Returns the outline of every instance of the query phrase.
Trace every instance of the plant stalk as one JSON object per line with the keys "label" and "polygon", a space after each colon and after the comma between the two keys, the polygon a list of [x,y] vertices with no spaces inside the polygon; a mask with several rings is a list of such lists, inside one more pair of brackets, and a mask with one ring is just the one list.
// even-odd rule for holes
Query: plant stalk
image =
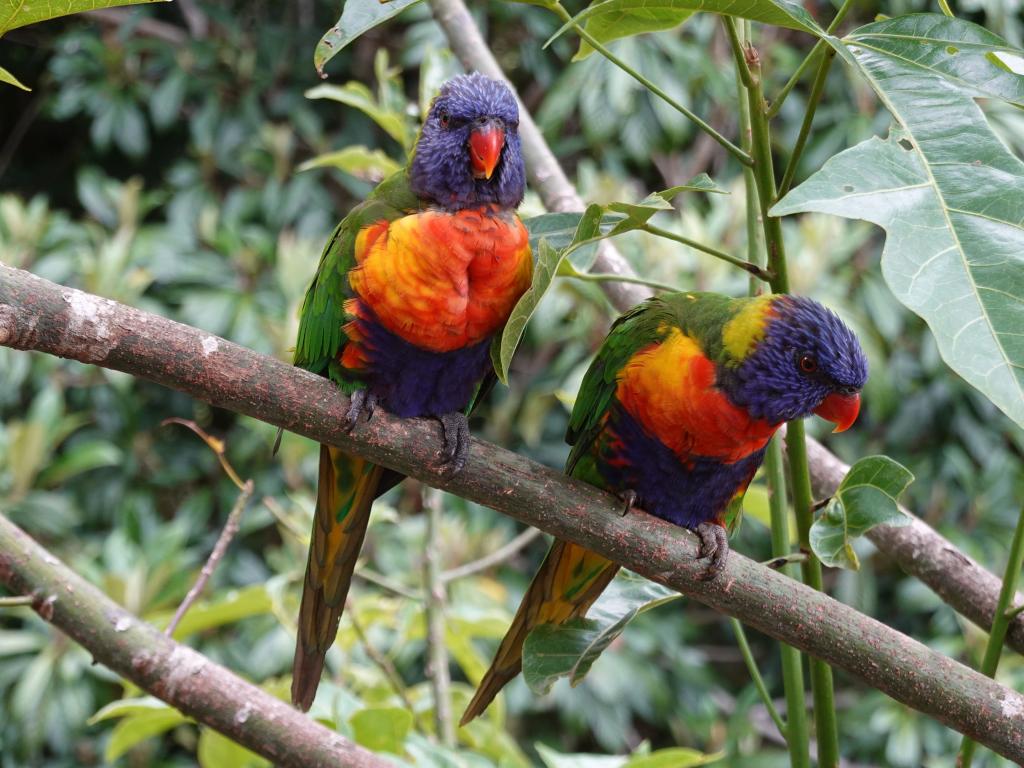
{"label": "plant stalk", "polygon": [[564,8],[558,0],[551,0],[545,6],[561,18],[563,22],[570,25],[575,32],[597,52],[643,85],[647,90],[660,98],[689,119],[743,164],[748,166],[752,164],[751,156],[720,133],[716,129],[618,57],[583,28],[574,21],[574,17]]}
{"label": "plant stalk", "polygon": [[819,65],[808,101],[808,103],[798,136],[780,184],[777,196],[780,199],[787,194],[792,185],[796,170],[809,136],[817,106],[820,102],[830,69],[835,56],[835,50],[830,47],[825,53]]}
{"label": "plant stalk", "polygon": [[742,623],[734,618],[730,618],[730,623],[732,627],[741,653],[756,688],[769,715],[778,729],[784,740],[788,739],[786,725],[775,707],[770,694],[759,670],[746,637]]}
{"label": "plant stalk", "polygon": [[[760,60],[756,50],[748,46],[744,52],[755,85],[747,90],[751,119],[753,167],[768,256],[768,266],[773,275],[771,286],[775,293],[788,293],[789,284],[784,242],[780,218],[768,216],[768,211],[776,199],[777,190],[771,152],[770,131],[763,95]],[[808,556],[801,569],[804,583],[818,591],[822,591],[822,572],[820,562],[809,547],[809,532],[812,520],[812,499],[803,422],[798,420],[789,423],[786,439],[790,468],[790,483],[801,548]],[[810,667],[820,768],[835,768],[839,762],[838,733],[834,702],[834,688],[831,668],[820,660],[810,659]]]}
{"label": "plant stalk", "polygon": [[755,263],[736,257],[717,249],[648,223],[638,229],[650,234],[669,239],[700,251],[745,270],[759,280],[766,282],[771,281],[771,275]]}
{"label": "plant stalk", "polygon": [[[980,670],[984,675],[994,678],[1000,659],[1010,621],[1016,614],[1010,607],[1014,599],[1021,570],[1024,565],[1024,509],[1022,509],[1018,519],[1011,544],[1009,557],[1004,574],[996,611]],[[965,736],[962,742],[957,768],[970,768],[976,744],[970,737]]]}
{"label": "plant stalk", "polygon": [[445,640],[445,617],[446,589],[439,562],[441,547],[441,527],[443,496],[441,491],[424,486],[421,491],[426,519],[425,549],[423,566],[424,570],[425,606],[427,629],[428,673],[434,700],[434,719],[438,739],[446,747],[455,748],[455,730],[451,707],[449,660]]}
{"label": "plant stalk", "polygon": [[[831,48],[827,41],[819,39],[791,77],[783,87],[776,98],[767,111],[767,116],[769,120],[775,117],[781,109],[782,105],[787,97],[820,53],[826,48]],[[844,0],[832,21],[826,29],[826,34],[832,34],[852,8],[853,0]]]}

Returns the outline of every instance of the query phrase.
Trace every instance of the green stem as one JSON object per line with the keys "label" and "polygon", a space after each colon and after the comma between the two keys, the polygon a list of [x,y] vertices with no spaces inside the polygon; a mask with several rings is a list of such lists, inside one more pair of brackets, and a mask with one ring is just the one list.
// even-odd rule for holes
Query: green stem
{"label": "green stem", "polygon": [[571,26],[574,31],[596,51],[639,82],[649,91],[660,98],[689,119],[741,162],[745,165],[752,165],[752,159],[749,155],[710,125],[651,81],[620,59],[582,27],[575,22],[573,16],[556,0],[552,0],[545,6],[560,17],[563,22]]}
{"label": "green stem", "polygon": [[641,278],[611,273],[576,273],[559,276],[587,282],[601,283],[612,282],[621,282],[642,285],[650,287],[656,290],[660,290],[668,292],[678,292],[682,290],[680,287]]}
{"label": "green stem", "polygon": [[[988,677],[995,677],[1009,624],[1015,613],[1010,607],[1016,593],[1018,580],[1024,561],[1024,508],[1018,518],[1011,545],[1009,557],[1005,571],[994,617],[980,671]],[[965,737],[962,742],[958,764],[959,768],[970,768],[976,744],[971,738]]]}
{"label": "green stem", "polygon": [[[825,39],[819,39],[794,73],[783,87],[766,113],[769,120],[775,117],[781,109],[782,105],[789,94],[820,53],[827,47],[832,48]],[[853,0],[844,0],[833,20],[826,30],[826,34],[832,34],[852,8]],[[939,0],[941,4],[946,0]]]}
{"label": "green stem", "polygon": [[942,13],[948,17],[955,17],[948,0],[938,0],[939,5]]}
{"label": "green stem", "polygon": [[835,54],[835,49],[829,48],[819,64],[797,140],[780,184],[777,197],[781,199],[791,188],[799,160],[802,154],[809,136],[816,110],[821,98]]}
{"label": "green stem", "polygon": [[653,225],[645,224],[639,229],[650,234],[672,240],[708,254],[733,265],[741,268],[762,281],[769,282],[773,276],[761,267],[746,260],[740,259],[722,251]]}
{"label": "green stem", "polygon": [[760,673],[746,637],[742,623],[734,618],[730,618],[730,622],[734,631],[741,652],[755,686],[768,712],[783,738],[787,739],[787,727],[775,707],[769,692]]}
{"label": "green stem", "polygon": [[[791,768],[810,768],[809,737],[801,652],[783,642],[779,644],[786,709],[786,727],[785,734],[790,757]],[[772,554],[777,558],[787,558],[791,555],[786,500],[786,486],[780,445],[777,438],[773,438],[767,448],[765,464],[769,493],[772,539]],[[751,151],[753,142],[750,103],[747,90],[756,86],[749,72],[744,54],[744,42],[750,40],[751,26],[749,21],[744,21],[737,35],[730,34],[740,75],[737,80],[741,137],[741,142],[745,150]],[[764,266],[764,252],[761,241],[763,231],[759,221],[759,207],[756,181],[752,168],[744,167],[748,261]],[[749,293],[754,296],[763,286],[752,277],[750,281]],[[794,577],[794,566],[782,565],[779,570],[790,577]],[[742,74],[745,70],[748,76],[745,81]]]}
{"label": "green stem", "polygon": [[[760,61],[755,50],[747,50],[746,59],[750,66],[754,84],[747,92],[750,110],[752,137],[752,154],[755,159],[754,172],[768,256],[768,266],[773,275],[771,286],[776,294],[790,291],[783,235],[780,218],[768,216],[768,210],[778,196],[771,153],[770,130],[765,108],[760,73]],[[809,556],[801,568],[804,582],[818,591],[822,589],[821,563],[809,547],[809,535],[813,506],[803,424],[800,420],[789,423],[786,439],[790,462],[790,482],[801,547]],[[834,703],[834,690],[831,668],[820,660],[810,659],[810,667],[820,768],[834,768],[839,762],[838,733]]]}
{"label": "green stem", "polygon": [[35,599],[31,596],[7,596],[5,597],[0,597],[0,608],[20,607],[33,605]]}
{"label": "green stem", "polygon": [[[810,768],[809,739],[802,660],[800,652],[791,646],[779,643],[787,715],[787,744],[790,755],[791,768]],[[790,554],[789,519],[786,503],[786,485],[779,437],[774,437],[768,445],[765,461],[765,467],[770,493],[769,497],[771,524],[772,552],[777,558]],[[778,570],[791,577],[795,577],[794,566],[787,565]]]}

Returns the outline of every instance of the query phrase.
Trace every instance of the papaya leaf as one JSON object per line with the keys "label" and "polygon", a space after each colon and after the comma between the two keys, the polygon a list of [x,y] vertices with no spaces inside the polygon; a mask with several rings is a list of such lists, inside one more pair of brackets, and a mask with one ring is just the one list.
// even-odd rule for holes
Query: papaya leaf
{"label": "papaya leaf", "polygon": [[852,546],[852,541],[878,525],[902,526],[909,523],[911,519],[898,508],[897,499],[913,480],[913,474],[902,465],[888,457],[879,455],[862,458],[852,466],[831,500],[810,529],[810,542],[812,550],[828,566],[859,570],[859,560]]}
{"label": "papaya leaf", "polygon": [[934,14],[917,14],[865,25],[842,40],[827,38],[843,59],[863,75],[898,122],[885,141],[875,137],[833,157],[817,172],[771,209],[772,216],[812,211],[871,221],[887,231],[882,258],[882,274],[897,299],[929,323],[945,362],[1020,425],[1024,426],[1024,240],[1024,165],[994,134],[974,99],[985,96],[1024,106],[1024,78],[1005,64],[1022,54],[991,33],[969,22]]}
{"label": "papaya leaf", "polygon": [[378,0],[344,0],[343,10],[338,22],[326,32],[316,46],[314,53],[314,65],[320,77],[326,77],[324,70],[326,63],[351,42],[370,29],[395,16],[420,0],[389,0],[385,2]]}
{"label": "papaya leaf", "polygon": [[621,633],[627,624],[637,615],[660,605],[681,598],[679,593],[624,570],[614,579],[605,592],[591,608],[586,619],[576,619],[563,625],[545,624],[534,629],[526,638],[523,655],[523,674],[527,685],[538,695],[545,694],[559,677],[568,677],[574,686],[580,682],[600,655]]}

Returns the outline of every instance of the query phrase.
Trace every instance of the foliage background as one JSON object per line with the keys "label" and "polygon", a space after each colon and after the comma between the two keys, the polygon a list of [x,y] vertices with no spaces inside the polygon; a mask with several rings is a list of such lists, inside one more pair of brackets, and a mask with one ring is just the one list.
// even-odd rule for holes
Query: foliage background
{"label": "foliage background", "polygon": [[[388,133],[361,110],[303,94],[320,83],[310,61],[314,44],[337,17],[336,3],[196,2],[136,9],[113,24],[85,16],[15,30],[0,45],[3,60],[34,92],[0,88],[0,250],[6,263],[186,322],[287,360],[296,329],[298,306],[329,228],[405,150],[396,137],[415,128],[421,94],[456,69],[440,32],[422,5],[362,37],[329,63],[330,83],[363,82],[392,127]],[[171,415],[192,419],[226,441],[229,459],[257,488],[238,537],[210,585],[209,604],[193,610],[177,636],[284,697],[315,485],[316,446],[287,434],[278,458],[271,458],[272,428],[113,372],[0,348],[0,509],[132,611],[165,622],[201,566],[237,493],[210,451],[187,430],[159,423]],[[572,752],[623,755],[679,745],[724,754],[720,765],[787,765],[725,621],[705,608],[676,601],[639,618],[575,690],[563,683],[539,700],[518,680],[487,718],[462,731],[458,755],[434,746],[422,611],[417,601],[359,577],[351,610],[361,632],[346,618],[315,713],[351,737],[420,765],[617,766],[626,761],[564,756]],[[838,309],[859,331],[874,366],[860,423],[830,445],[847,460],[883,450],[918,476],[903,501],[958,546],[999,573],[1024,483],[1021,431],[944,366],[922,322],[898,306],[879,277],[880,231],[861,223],[813,215],[786,224],[793,285]],[[659,224],[734,253],[744,249],[739,168],[722,150],[598,56],[570,64],[576,44],[566,37],[542,49],[558,20],[538,8],[490,1],[475,6],[493,49],[588,201],[634,200],[705,171],[737,195],[692,197]],[[4,610],[0,615],[0,766],[226,766],[259,764],[259,759],[145,701],[117,705],[138,696],[26,610]],[[596,287],[561,279],[534,317],[513,367],[511,389],[497,388],[473,425],[477,434],[560,467],[568,403],[613,313]],[[728,47],[714,18],[698,16],[676,31],[622,40],[612,49],[728,135],[735,135],[735,93]],[[831,594],[976,667],[985,637],[860,541],[862,570],[827,574]],[[468,675],[485,665],[546,545],[537,540],[505,565],[451,584],[446,636],[457,712],[469,697]],[[956,735],[839,675],[841,740],[846,758],[862,764],[952,766]],[[376,507],[361,572],[414,592],[420,590],[424,520],[408,483]],[[798,181],[837,151],[888,128],[889,119],[865,84],[838,65],[832,74]],[[619,242],[642,276],[681,287],[742,292],[742,274],[668,242],[633,233]],[[447,496],[440,559],[445,569],[476,560],[518,533],[512,520]],[[797,33],[768,28],[757,41],[776,92],[810,43]],[[1019,46],[1024,31],[1019,0],[980,0],[957,9]],[[734,547],[758,559],[769,555],[763,495],[754,493]],[[984,105],[1003,139],[1019,156],[1024,148],[1024,116],[995,101]],[[860,3],[847,25],[926,8],[920,0]],[[776,130],[789,147],[799,129],[805,83],[784,106]],[[780,691],[776,647],[753,634],[756,653],[774,691]],[[410,717],[366,641],[393,663],[416,713]],[[299,171],[300,163],[352,145],[344,167]],[[999,675],[1008,684],[1024,684],[1024,665],[1008,654]],[[205,37],[188,27],[181,11],[193,8],[209,23]],[[985,752],[975,765],[1000,764]]]}

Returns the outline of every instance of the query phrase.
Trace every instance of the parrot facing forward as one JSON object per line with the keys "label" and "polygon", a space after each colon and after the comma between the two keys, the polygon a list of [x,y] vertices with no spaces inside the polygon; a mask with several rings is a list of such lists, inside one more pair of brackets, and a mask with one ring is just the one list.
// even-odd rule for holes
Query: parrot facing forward
{"label": "parrot facing forward", "polygon": [[[621,496],[628,508],[635,505],[660,518],[696,532],[701,540],[701,557],[710,559],[705,577],[713,577],[723,569],[728,551],[725,520],[739,510],[745,492],[762,460],[768,441],[783,422],[816,413],[844,430],[851,426],[859,413],[860,391],[867,379],[867,361],[853,332],[833,313],[810,299],[785,295],[738,299],[710,293],[675,293],[648,300],[617,319],[584,378],[569,423],[566,441],[572,446],[565,472]],[[556,540],[530,585],[511,626],[460,723],[465,724],[483,712],[503,686],[520,672],[524,639],[534,627],[547,623],[559,624],[584,616],[621,566],[575,544]]]}
{"label": "parrot facing forward", "polygon": [[[506,85],[476,73],[449,79],[431,105],[408,168],[389,177],[343,219],[330,238],[303,304],[294,363],[335,381],[352,399],[346,422],[349,428],[378,404],[399,417],[436,417],[444,431],[443,463],[450,472],[464,465],[470,437],[466,414],[492,370],[488,347],[531,282],[532,262],[526,229],[514,212],[524,196],[525,174],[518,132],[518,106]],[[302,596],[293,669],[292,700],[305,711],[311,706],[322,672],[325,654],[334,640],[374,499],[401,479],[401,475],[322,444],[313,532]]]}

